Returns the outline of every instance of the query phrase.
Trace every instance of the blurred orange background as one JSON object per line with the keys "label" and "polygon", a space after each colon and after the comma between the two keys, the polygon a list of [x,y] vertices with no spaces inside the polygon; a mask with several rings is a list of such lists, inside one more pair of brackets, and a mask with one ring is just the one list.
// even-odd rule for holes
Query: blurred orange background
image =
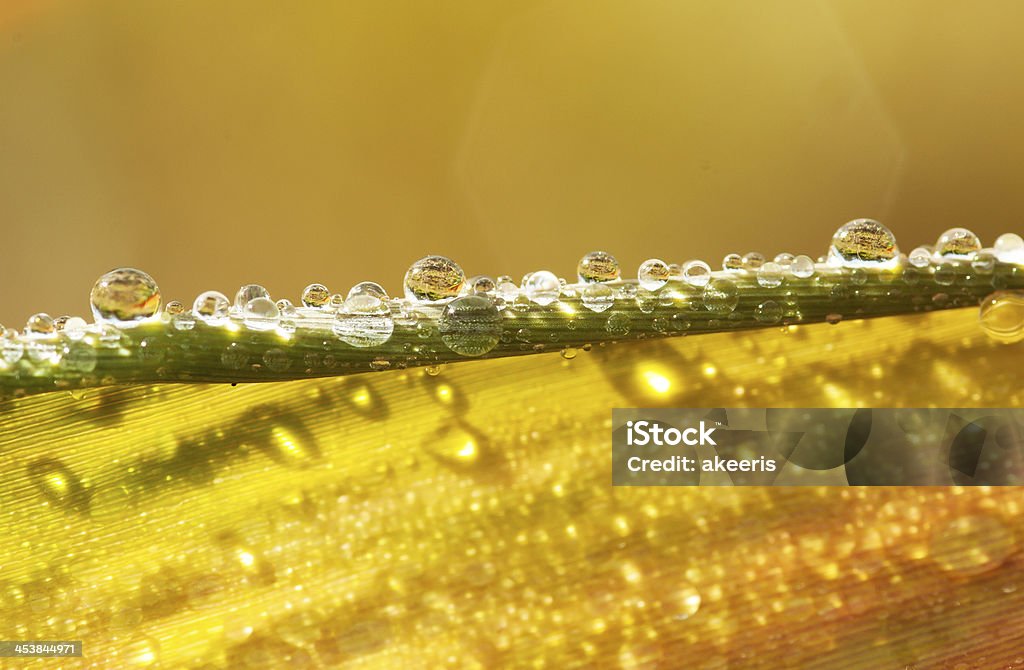
{"label": "blurred orange background", "polygon": [[397,294],[407,265],[427,252],[450,255],[470,273],[521,275],[542,266],[571,277],[580,254],[599,247],[618,255],[629,275],[644,258],[718,260],[730,250],[822,254],[835,227],[856,216],[879,218],[893,229],[906,252],[952,226],[972,227],[989,245],[1000,231],[1021,230],[1024,93],[1024,53],[1018,42],[1024,4],[1017,2],[806,0],[787,2],[358,2],[94,2],[2,0],[0,21],[0,323],[20,328],[31,312],[88,314],[88,289],[102,272],[123,264],[144,268],[159,281],[166,298],[188,302],[203,289],[233,292],[241,282],[261,282],[277,297],[297,298],[304,284],[319,280],[340,293],[359,280],[375,279]]}

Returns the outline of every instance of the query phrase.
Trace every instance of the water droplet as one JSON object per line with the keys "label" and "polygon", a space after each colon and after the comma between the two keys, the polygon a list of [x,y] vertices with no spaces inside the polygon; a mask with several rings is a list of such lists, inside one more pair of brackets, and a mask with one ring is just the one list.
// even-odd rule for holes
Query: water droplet
{"label": "water droplet", "polygon": [[269,301],[273,306],[273,301],[270,301],[270,296],[269,291],[261,285],[253,284],[250,284],[241,286],[236,294],[234,304],[235,308],[244,314],[249,302],[258,298],[265,299]]}
{"label": "water droplet", "polygon": [[45,457],[35,460],[27,466],[29,480],[36,486],[51,503],[59,507],[83,513],[88,511],[90,499],[89,493],[75,473],[62,462],[54,458]]}
{"label": "water droplet", "polygon": [[594,283],[587,286],[583,289],[581,299],[582,304],[588,309],[594,312],[603,312],[610,308],[614,303],[614,292],[612,288],[606,285],[598,283]]}
{"label": "water droplet", "polygon": [[789,269],[795,259],[794,255],[790,253],[783,252],[776,255],[773,261],[785,270]]}
{"label": "water droplet", "polygon": [[13,364],[20,360],[24,353],[24,344],[18,339],[16,331],[6,331],[0,341],[0,355],[6,363]]}
{"label": "water droplet", "polygon": [[425,373],[430,376],[434,377],[439,376],[445,366],[442,363],[437,365],[429,365],[424,368]]}
{"label": "water droplet", "polygon": [[224,294],[217,291],[206,291],[198,296],[194,301],[192,310],[196,317],[209,325],[219,325],[224,323],[228,316],[230,307],[230,303],[228,299]]}
{"label": "water droplet", "polygon": [[723,270],[730,271],[738,271],[743,269],[743,259],[739,254],[733,253],[729,253],[723,259],[722,264]]}
{"label": "water droplet", "polygon": [[981,251],[974,255],[971,261],[971,267],[980,274],[989,274],[993,272],[997,259],[993,254],[985,251]]}
{"label": "water droplet", "polygon": [[561,350],[561,355],[564,359],[568,360],[572,360],[577,356],[578,352],[577,348],[571,347],[566,347]]}
{"label": "water droplet", "polygon": [[682,276],[685,282],[693,286],[700,287],[706,286],[711,277],[711,270],[709,265],[703,261],[699,260],[691,260],[683,264],[682,271]]}
{"label": "water droplet", "polygon": [[296,310],[292,302],[287,299],[278,299],[275,304],[282,316],[286,315],[295,316],[296,314]]}
{"label": "water droplet", "polygon": [[436,255],[422,258],[411,265],[404,278],[405,295],[407,299],[428,302],[435,302],[458,295],[465,280],[465,275],[461,267],[451,259]]}
{"label": "water droplet", "polygon": [[371,361],[369,365],[372,370],[377,371],[383,371],[389,369],[391,366],[391,361],[384,357],[376,357]]}
{"label": "water droplet", "polygon": [[263,356],[263,361],[267,368],[276,372],[285,372],[290,366],[291,362],[287,353],[283,350],[279,348],[273,348],[266,351]]}
{"label": "water droplet", "polygon": [[25,343],[25,351],[28,358],[37,363],[45,363],[56,364],[61,360],[63,351],[57,347],[55,343],[41,339],[31,339]]}
{"label": "water droplet", "polygon": [[842,321],[843,316],[839,313],[828,313],[825,318],[826,322],[831,325],[836,325]]}
{"label": "water droplet", "polygon": [[491,277],[485,276],[476,276],[469,281],[468,283],[471,293],[478,294],[492,294],[496,289],[496,283]]}
{"label": "water droplet", "polygon": [[668,266],[664,261],[657,259],[648,259],[640,265],[637,276],[640,287],[652,291],[656,291],[666,284],[670,278],[670,271]]}
{"label": "water droplet", "polygon": [[92,372],[95,368],[97,363],[97,355],[95,349],[86,343],[76,342],[69,346],[64,356],[64,361],[65,365],[74,370],[84,373]]}
{"label": "water droplet", "polygon": [[190,313],[185,312],[171,316],[171,320],[172,324],[175,329],[181,331],[188,331],[194,328],[196,321],[195,317]]}
{"label": "water droplet", "polygon": [[781,320],[783,313],[782,307],[776,301],[768,300],[759,304],[755,311],[755,317],[759,322],[771,324],[777,323]]}
{"label": "water droplet", "polygon": [[645,289],[639,289],[635,298],[635,302],[639,310],[643,313],[652,313],[659,303],[659,295]]}
{"label": "water droplet", "polygon": [[365,281],[357,284],[349,290],[346,300],[354,297],[363,296],[369,296],[377,299],[381,301],[387,301],[389,298],[384,288],[378,283],[370,281]]}
{"label": "water droplet", "polygon": [[172,300],[165,305],[164,312],[169,316],[171,316],[182,313],[184,311],[184,307],[181,302],[176,300]]}
{"label": "water droplet", "polygon": [[987,296],[983,301],[980,308],[979,320],[982,328],[987,335],[998,341],[1009,344],[1024,340],[1024,292],[1016,291],[1002,291]]}
{"label": "water droplet", "polygon": [[662,609],[676,620],[685,620],[696,614],[701,606],[702,600],[700,593],[696,588],[687,583],[680,588],[668,594],[666,598],[662,603]]}
{"label": "water droplet", "polygon": [[317,283],[312,283],[303,290],[301,297],[302,304],[307,307],[318,308],[323,308],[329,303],[331,296],[329,290],[325,285]]}
{"label": "water droplet", "polygon": [[1000,261],[1009,263],[1024,264],[1024,239],[1019,235],[1012,233],[1006,233],[998,237],[993,247],[996,256]]}
{"label": "water droplet", "polygon": [[626,313],[618,312],[609,316],[605,325],[605,329],[609,334],[620,336],[630,333],[631,323],[630,318]]}
{"label": "water droplet", "polygon": [[736,284],[729,279],[721,278],[715,278],[708,282],[703,291],[703,302],[708,311],[718,314],[729,314],[737,307],[739,294]]}
{"label": "water droplet", "polygon": [[829,262],[847,267],[876,266],[888,266],[898,262],[898,250],[895,237],[889,229],[880,223],[871,219],[856,219],[841,226],[834,235],[829,252]]}
{"label": "water droplet", "polygon": [[90,294],[91,308],[96,321],[106,321],[122,326],[134,325],[137,321],[154,316],[159,310],[161,298],[158,286],[152,277],[144,272],[131,268],[120,268],[102,275],[93,286]]}
{"label": "water droplet", "polygon": [[936,267],[934,274],[934,279],[937,284],[947,286],[953,284],[956,277],[956,273],[954,265],[951,263],[943,263]]}
{"label": "water droplet", "polygon": [[742,266],[744,270],[753,271],[759,269],[764,264],[765,260],[764,255],[758,252],[749,252],[742,257]]}
{"label": "water droplet", "polygon": [[930,264],[932,255],[932,249],[927,246],[918,246],[909,253],[908,258],[909,264],[920,269],[926,267]]}
{"label": "water droplet", "polygon": [[595,251],[587,254],[579,261],[577,269],[579,280],[585,283],[591,283],[613,281],[619,279],[621,275],[619,263],[612,255],[602,251]]}
{"label": "water droplet", "polygon": [[784,276],[782,267],[778,264],[774,262],[766,262],[757,270],[757,281],[760,286],[767,288],[775,288],[782,284]]}
{"label": "water droplet", "polygon": [[277,325],[280,317],[278,307],[268,296],[264,297],[256,297],[249,300],[245,305],[242,315],[245,326],[252,330],[261,331],[273,330]]}
{"label": "water droplet", "polygon": [[809,256],[803,255],[798,255],[793,261],[790,267],[791,274],[798,278],[808,278],[814,275],[815,271],[814,261]]}
{"label": "water droplet", "polygon": [[25,330],[26,336],[42,336],[54,334],[56,330],[53,319],[48,314],[42,313],[37,313],[28,318]]}
{"label": "water droplet", "polygon": [[62,331],[67,338],[73,341],[81,340],[86,334],[88,329],[88,325],[86,321],[79,317],[69,317],[65,322]]}
{"label": "water droplet", "polygon": [[245,367],[248,362],[248,354],[244,347],[236,342],[231,342],[225,349],[221,356],[221,362],[226,368],[234,370],[239,370]]}
{"label": "water droplet", "polygon": [[537,304],[543,306],[548,305],[558,300],[561,290],[561,286],[557,276],[548,271],[542,270],[530,274],[524,283],[524,292],[528,299]]}
{"label": "water droplet", "polygon": [[935,246],[935,254],[942,257],[961,258],[966,258],[981,249],[981,243],[977,235],[965,228],[958,228],[948,229],[940,236]]}
{"label": "water droplet", "polygon": [[353,346],[363,348],[382,345],[391,338],[394,328],[394,322],[387,302],[376,295],[376,291],[370,291],[354,294],[346,299],[334,322],[333,330],[343,341]]}
{"label": "water droplet", "polygon": [[438,328],[442,340],[447,347],[459,355],[472,357],[481,356],[493,350],[500,340],[502,323],[502,316],[491,300],[483,296],[471,295],[458,298],[446,305],[439,319]]}

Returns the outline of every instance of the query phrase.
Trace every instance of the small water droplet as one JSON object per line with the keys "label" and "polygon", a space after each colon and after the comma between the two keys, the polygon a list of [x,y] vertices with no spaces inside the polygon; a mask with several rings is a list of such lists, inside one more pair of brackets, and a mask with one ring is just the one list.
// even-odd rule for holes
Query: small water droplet
{"label": "small water droplet", "polygon": [[985,251],[980,251],[973,256],[971,262],[971,266],[978,274],[988,274],[993,273],[997,259],[993,254]]}
{"label": "small water droplet", "polygon": [[217,291],[207,291],[198,295],[194,302],[192,310],[195,315],[206,324],[215,326],[223,324],[227,318],[229,313],[230,305],[228,298],[224,294]]}
{"label": "small water droplet", "polygon": [[738,253],[729,253],[723,258],[722,265],[724,271],[738,271],[743,269],[743,259]]}
{"label": "small water droplet", "polygon": [[909,264],[920,269],[926,267],[930,264],[933,251],[929,246],[918,246],[909,253],[908,258]]}
{"label": "small water droplet", "polygon": [[801,278],[808,278],[814,276],[815,270],[814,261],[808,256],[804,255],[798,255],[793,261],[790,270],[794,277]]}
{"label": "small water droplet", "polygon": [[618,261],[612,255],[602,251],[595,251],[584,255],[579,262],[577,268],[578,277],[581,282],[589,283],[613,281],[619,279],[621,275],[621,271]]}
{"label": "small water droplet", "polygon": [[685,282],[693,286],[700,287],[706,286],[711,277],[711,271],[710,267],[706,262],[699,260],[692,260],[685,262],[682,268],[682,276]]}
{"label": "small water droplet", "polygon": [[383,371],[389,369],[391,366],[391,362],[387,358],[381,357],[376,357],[369,364],[371,369],[375,371]]}
{"label": "small water droplet", "polygon": [[774,324],[779,322],[784,314],[782,308],[776,301],[768,300],[759,304],[755,311],[755,317],[758,321],[763,323]]}
{"label": "small water droplet", "polygon": [[350,289],[347,295],[346,300],[356,297],[363,296],[369,296],[385,302],[389,299],[385,289],[378,283],[370,281],[365,281],[357,284]]}
{"label": "small water droplet", "polygon": [[708,282],[703,291],[703,302],[708,311],[718,314],[727,314],[732,312],[738,304],[739,293],[736,284],[728,278],[715,278]]}
{"label": "small water droplet", "polygon": [[29,317],[26,325],[25,332],[26,336],[44,336],[54,334],[56,330],[53,319],[48,314],[42,313],[38,313]]}
{"label": "small water droplet", "polygon": [[64,357],[64,361],[65,365],[74,370],[84,373],[88,373],[93,371],[97,364],[97,353],[93,347],[85,343],[79,342],[75,342],[68,347]]}
{"label": "small water droplet", "polygon": [[561,286],[557,276],[548,271],[542,270],[530,274],[524,283],[523,289],[525,294],[529,300],[539,305],[544,306],[548,305],[558,300],[561,290]]}
{"label": "small water droplet", "polygon": [[225,349],[221,356],[221,362],[226,368],[234,370],[239,370],[245,367],[248,362],[248,354],[244,347],[236,342],[231,342]]}
{"label": "small water droplet", "polygon": [[956,273],[955,266],[951,263],[943,263],[935,268],[934,279],[937,284],[947,286],[953,284],[956,278]]}
{"label": "small water droplet", "polygon": [[9,366],[18,362],[25,353],[25,346],[18,338],[18,334],[12,330],[7,330],[0,339],[0,355]]}
{"label": "small water droplet", "polygon": [[323,308],[329,303],[331,296],[329,289],[325,285],[318,283],[312,283],[303,290],[301,297],[301,301],[304,306],[314,308]]}
{"label": "small water droplet", "polygon": [[289,315],[290,316],[295,316],[297,312],[292,302],[287,299],[279,299],[275,304],[278,309],[281,316]]}
{"label": "small water droplet", "polygon": [[273,301],[271,301],[269,291],[261,285],[255,284],[250,284],[241,286],[236,294],[234,304],[235,309],[244,314],[250,301],[260,298],[265,299],[273,305]]}
{"label": "small water droplet", "polygon": [[375,289],[365,292],[355,293],[346,299],[334,322],[333,331],[345,342],[353,346],[363,348],[382,345],[391,338],[394,328],[394,322],[386,299],[379,298]]}
{"label": "small water droplet", "polygon": [[825,318],[826,322],[831,325],[835,325],[841,322],[843,317],[841,313],[828,313]]}
{"label": "small water droplet", "polygon": [[652,313],[659,304],[659,295],[643,288],[637,291],[635,299],[638,309],[643,313]]}
{"label": "small water droplet", "polygon": [[285,372],[290,366],[291,362],[287,353],[283,350],[279,348],[273,348],[266,351],[263,356],[263,361],[267,368],[276,372]]}
{"label": "small water droplet", "polygon": [[577,356],[578,352],[577,348],[571,347],[564,347],[561,351],[561,355],[564,359],[568,360],[572,360]]}
{"label": "small water droplet", "polygon": [[998,237],[993,246],[993,250],[997,258],[1002,262],[1024,264],[1024,238],[1014,233],[1006,233]]}
{"label": "small water droplet", "polygon": [[121,326],[130,326],[141,320],[154,316],[159,310],[161,298],[158,286],[152,277],[144,272],[133,268],[120,268],[102,275],[93,286],[90,295],[91,308],[96,322],[105,321]]}
{"label": "small water droplet", "polygon": [[169,316],[171,316],[182,313],[184,310],[184,306],[181,302],[176,300],[172,300],[165,305],[164,312]]}
{"label": "small water droplet", "polygon": [[980,307],[979,320],[982,328],[987,335],[1000,342],[1009,344],[1024,341],[1024,292],[1018,291],[1002,291],[991,294],[984,299]]}
{"label": "small water droplet", "polygon": [[245,305],[242,315],[245,326],[252,330],[261,331],[273,330],[277,325],[280,317],[279,310],[274,302],[268,297],[256,297],[249,300]]}
{"label": "small water droplet", "polygon": [[195,317],[190,313],[185,312],[171,316],[171,320],[172,324],[175,329],[181,331],[188,331],[194,328],[196,321]]}
{"label": "small water droplet", "polygon": [[687,583],[678,589],[670,592],[662,603],[662,608],[676,620],[687,620],[698,612],[702,602],[701,596],[698,590],[693,586]]}
{"label": "small water droplet", "polygon": [[757,281],[760,286],[767,288],[775,288],[782,284],[784,278],[783,269],[780,265],[774,262],[766,262],[757,270]]}
{"label": "small water droplet", "polygon": [[849,267],[868,267],[889,266],[897,262],[899,253],[894,234],[886,227],[873,219],[856,219],[841,226],[834,235],[829,252],[829,261],[834,264]]}
{"label": "small water droplet", "polygon": [[974,253],[981,249],[981,243],[977,235],[965,228],[956,227],[945,231],[938,239],[935,246],[935,254],[940,257],[963,258],[968,258]]}
{"label": "small water droplet", "polygon": [[629,316],[622,312],[618,312],[609,316],[605,325],[605,330],[612,335],[621,336],[630,333],[631,321]]}
{"label": "small water droplet", "polygon": [[29,478],[52,504],[66,509],[83,513],[88,512],[90,499],[89,494],[76,474],[62,462],[54,458],[45,457],[36,460],[29,464],[27,468]]}
{"label": "small water droplet", "polygon": [[429,365],[424,368],[425,373],[430,376],[435,377],[441,374],[444,366],[442,363],[437,365]]}
{"label": "small water droplet", "polygon": [[606,285],[598,283],[594,283],[585,287],[582,292],[581,301],[586,308],[597,313],[603,312],[612,307],[614,303],[614,292],[612,288]]}
{"label": "small water droplet", "polygon": [[495,280],[487,276],[476,276],[469,281],[470,292],[476,294],[491,294],[495,292],[496,288],[496,284]]}
{"label": "small water droplet", "polygon": [[404,278],[404,284],[406,299],[424,302],[435,302],[457,296],[460,291],[465,280],[465,274],[461,267],[451,259],[441,256],[434,255],[421,258],[411,265]]}
{"label": "small water droplet", "polygon": [[663,261],[659,259],[648,259],[640,265],[637,276],[640,287],[652,291],[656,291],[666,284],[670,278],[670,271],[668,265]]}
{"label": "small water droplet", "polygon": [[784,252],[776,255],[773,261],[785,270],[789,269],[795,259],[795,255],[788,253]]}
{"label": "small water droplet", "polygon": [[451,350],[459,355],[473,357],[481,356],[493,350],[500,340],[502,327],[502,316],[491,300],[484,296],[471,295],[458,298],[446,305],[439,319],[438,328],[442,341]]}
{"label": "small water droplet", "polygon": [[65,322],[62,331],[65,336],[72,341],[77,341],[82,339],[86,334],[88,330],[88,325],[86,321],[79,317],[69,317]]}
{"label": "small water droplet", "polygon": [[758,270],[765,262],[765,256],[758,252],[749,252],[742,257],[742,263],[743,269],[750,271]]}

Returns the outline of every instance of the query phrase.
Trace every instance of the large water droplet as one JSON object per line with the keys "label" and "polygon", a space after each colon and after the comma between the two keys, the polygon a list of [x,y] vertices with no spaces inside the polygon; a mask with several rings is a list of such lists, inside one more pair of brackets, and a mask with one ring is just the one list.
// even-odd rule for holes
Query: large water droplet
{"label": "large water droplet", "polygon": [[481,356],[491,351],[499,343],[502,327],[502,317],[492,301],[484,296],[472,295],[456,299],[445,307],[439,320],[439,333],[444,344],[455,353],[472,357]]}
{"label": "large water droplet", "polygon": [[542,270],[532,273],[525,279],[523,289],[525,294],[529,300],[539,305],[544,306],[548,305],[558,300],[561,289],[561,286],[557,276],[548,271]]}
{"label": "large water droplet", "polygon": [[879,222],[869,219],[856,219],[841,226],[834,235],[829,252],[829,262],[848,267],[868,267],[888,266],[898,262],[898,249],[895,238],[891,231]]}
{"label": "large water droplet", "polygon": [[979,318],[982,328],[986,334],[998,341],[1009,344],[1024,341],[1024,292],[1018,291],[1001,291],[987,296],[981,304]]}
{"label": "large water droplet", "polygon": [[270,293],[263,286],[256,284],[250,284],[241,286],[235,297],[234,307],[239,311],[244,313],[249,302],[257,298],[270,299]]}
{"label": "large water droplet", "polygon": [[159,289],[153,278],[144,272],[131,268],[120,268],[102,275],[93,286],[90,295],[91,307],[95,320],[109,322],[122,326],[134,325],[139,321],[153,316],[159,311],[161,298]]}
{"label": "large water droplet", "polygon": [[935,254],[942,257],[959,258],[968,258],[973,254],[981,249],[981,243],[977,235],[965,228],[958,228],[948,229],[940,236],[935,246]]}
{"label": "large water droplet", "polygon": [[334,332],[345,342],[356,347],[364,348],[382,345],[391,338],[394,328],[394,323],[387,301],[368,291],[353,295],[346,299],[336,318],[333,328]]}
{"label": "large water droplet", "polygon": [[717,278],[708,282],[703,291],[703,302],[708,311],[718,314],[729,314],[737,307],[739,294],[736,284],[729,279]]}
{"label": "large water droplet", "polygon": [[300,299],[305,307],[321,308],[327,305],[330,300],[331,295],[329,290],[325,285],[317,283],[313,283],[304,288]]}
{"label": "large water droplet", "polygon": [[670,278],[670,270],[668,264],[659,259],[649,259],[640,265],[637,276],[640,287],[652,291],[656,291],[666,284]]}
{"label": "large water droplet", "polygon": [[1009,263],[1024,264],[1024,239],[1019,235],[1012,233],[1006,233],[998,237],[993,246],[993,250],[999,261]]}
{"label": "large water droplet", "polygon": [[603,284],[596,283],[587,286],[582,290],[581,300],[582,304],[589,310],[600,313],[605,311],[614,305],[614,292],[612,288]]}
{"label": "large water droplet", "polygon": [[587,253],[579,262],[577,269],[579,280],[586,283],[604,282],[617,280],[621,275],[619,263],[611,254],[601,251]]}
{"label": "large water droplet", "polygon": [[279,311],[275,303],[268,297],[255,297],[247,302],[242,313],[244,325],[252,330],[263,331],[271,330],[276,327],[280,317]]}
{"label": "large water droplet", "polygon": [[793,261],[790,267],[790,271],[794,277],[801,278],[808,278],[814,275],[815,271],[814,261],[809,256],[803,255],[798,255]]}
{"label": "large water droplet", "polygon": [[428,302],[434,302],[457,296],[460,291],[465,280],[465,275],[461,267],[451,259],[437,255],[424,257],[412,264],[406,273],[404,280],[405,292],[407,299]]}
{"label": "large water droplet", "polygon": [[228,299],[224,294],[217,291],[207,291],[198,295],[194,302],[192,310],[196,317],[210,325],[219,325],[225,322],[228,316],[230,307],[230,303]]}
{"label": "large water droplet", "polygon": [[705,286],[711,277],[711,270],[709,265],[703,261],[699,260],[690,260],[683,264],[682,269],[682,278],[689,284],[693,286],[701,287]]}

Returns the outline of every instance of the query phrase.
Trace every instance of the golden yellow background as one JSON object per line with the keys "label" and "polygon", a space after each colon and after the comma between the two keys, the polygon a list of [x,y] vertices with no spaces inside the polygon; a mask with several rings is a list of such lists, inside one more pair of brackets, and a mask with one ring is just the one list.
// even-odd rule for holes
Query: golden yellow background
{"label": "golden yellow background", "polygon": [[428,252],[451,255],[471,273],[519,275],[542,266],[570,276],[581,253],[601,247],[618,255],[629,275],[646,257],[719,259],[728,251],[822,253],[835,226],[858,215],[878,218],[893,228],[905,251],[954,225],[973,227],[988,245],[997,233],[1020,229],[1024,55],[1018,40],[1024,5],[1018,2],[879,1],[595,2],[71,2],[2,0],[0,21],[0,322],[19,328],[31,312],[87,314],[87,292],[97,275],[115,266],[136,265],[155,275],[167,298],[190,302],[199,291],[261,281],[278,297],[295,298],[314,279],[340,292],[359,280],[376,279],[396,293],[407,263]]}

